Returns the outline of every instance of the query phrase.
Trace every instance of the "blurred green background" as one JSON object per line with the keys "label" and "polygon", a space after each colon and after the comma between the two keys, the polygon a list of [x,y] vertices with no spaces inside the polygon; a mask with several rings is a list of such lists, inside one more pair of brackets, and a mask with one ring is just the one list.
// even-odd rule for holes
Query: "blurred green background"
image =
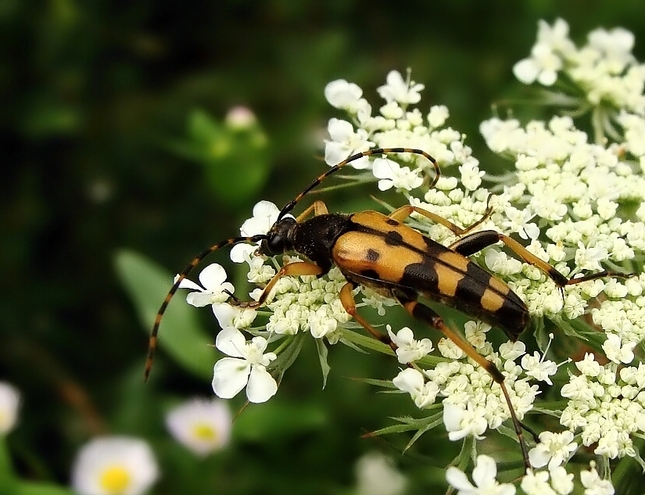
{"label": "blurred green background", "polygon": [[[181,398],[211,394],[210,383],[180,366],[161,351],[148,384],[142,382],[148,327],[143,325],[114,268],[115,257],[122,248],[141,253],[175,273],[203,248],[234,234],[260,198],[284,204],[326,167],[320,160],[329,117],[343,117],[324,101],[323,88],[338,77],[360,84],[375,109],[379,103],[376,91],[390,70],[412,68],[412,79],[425,85],[421,111],[436,103],[450,107],[450,125],[466,133],[485,170],[488,154],[478,133],[479,122],[490,115],[491,102],[521,92],[511,73],[513,63],[527,56],[536,37],[537,19],[569,21],[572,39],[582,45],[589,29],[622,26],[636,33],[635,56],[644,61],[642,1],[493,1],[377,2],[342,0],[203,1],[1,0],[0,5],[0,143],[2,167],[0,186],[0,379],[14,383],[24,394],[20,424],[7,441],[16,470],[23,478],[67,484],[73,455],[81,444],[98,433],[126,433],[148,439],[158,455],[164,476],[153,493],[349,493],[354,482],[353,465],[361,453],[377,449],[396,456],[409,438],[361,439],[361,434],[391,424],[390,416],[415,413],[406,400],[382,394],[351,377],[391,378],[397,363],[380,356],[363,356],[338,346],[330,350],[331,375],[324,392],[315,346],[307,346],[270,404],[248,408],[237,423],[234,446],[201,462],[170,440],[163,426],[163,410]],[[431,493],[430,487],[443,485],[443,467],[459,446],[421,441],[400,463],[416,480],[409,493]],[[250,107],[257,116],[257,126],[250,135],[224,130],[222,122],[228,111],[237,104]],[[342,191],[328,198],[332,209],[362,207],[370,202],[344,201]],[[217,330],[215,321],[206,309],[199,316],[212,336]],[[241,396],[232,402],[234,410],[244,404]]]}

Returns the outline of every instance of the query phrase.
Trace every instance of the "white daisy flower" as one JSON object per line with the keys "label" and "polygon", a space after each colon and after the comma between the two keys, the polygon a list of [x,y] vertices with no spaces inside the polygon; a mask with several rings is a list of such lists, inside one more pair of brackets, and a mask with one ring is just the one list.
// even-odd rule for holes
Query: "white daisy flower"
{"label": "white daisy flower", "polygon": [[147,443],[140,439],[124,436],[109,436],[96,438],[87,443],[79,450],[72,469],[72,486],[81,495],[138,495],[146,492],[159,477],[159,469],[152,451]]}
{"label": "white daisy flower", "polygon": [[15,426],[20,405],[20,393],[15,387],[6,382],[0,382],[0,435],[4,435],[10,432]]}
{"label": "white daisy flower", "polygon": [[193,398],[172,409],[166,416],[166,425],[174,438],[194,453],[200,456],[205,456],[226,446],[230,437],[232,422],[231,412],[224,401],[213,399],[209,400],[200,398]]}

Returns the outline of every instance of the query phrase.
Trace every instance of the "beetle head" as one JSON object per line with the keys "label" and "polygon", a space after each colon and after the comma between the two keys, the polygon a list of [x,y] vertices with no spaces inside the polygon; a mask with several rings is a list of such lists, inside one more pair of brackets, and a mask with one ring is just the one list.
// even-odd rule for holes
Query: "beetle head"
{"label": "beetle head", "polygon": [[293,230],[297,225],[296,219],[291,215],[287,214],[275,222],[260,245],[259,253],[268,256],[273,256],[284,253],[293,249],[292,244],[292,234]]}

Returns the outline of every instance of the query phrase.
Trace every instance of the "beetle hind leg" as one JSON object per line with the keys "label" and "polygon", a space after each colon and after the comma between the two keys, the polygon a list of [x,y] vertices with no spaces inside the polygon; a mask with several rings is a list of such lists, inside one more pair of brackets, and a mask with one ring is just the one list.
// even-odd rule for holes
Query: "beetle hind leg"
{"label": "beetle hind leg", "polygon": [[474,347],[447,325],[444,321],[438,314],[428,307],[414,299],[407,299],[399,298],[399,301],[406,311],[415,318],[440,331],[445,337],[449,339],[488,373],[492,377],[493,381],[499,385],[508,408],[511,420],[521,448],[524,465],[526,469],[531,467],[528,455],[528,448],[523,433],[524,427],[517,416],[505,383],[505,377],[495,364],[485,358],[476,351]]}
{"label": "beetle hind leg", "polygon": [[[415,318],[440,331],[486,371],[500,387],[509,411],[510,417],[521,448],[524,465],[526,469],[530,468],[527,445],[523,433],[523,425],[517,416],[505,383],[505,377],[493,362],[486,359],[481,355],[465,340],[447,325],[441,317],[427,306],[423,305],[409,295],[401,291],[397,291],[391,295],[396,298],[406,311]],[[353,282],[347,282],[340,291],[340,300],[346,312],[374,337],[389,346],[395,353],[397,346],[391,340],[388,335],[378,331],[358,313],[352,291],[355,286]],[[534,433],[529,428],[529,432]]]}

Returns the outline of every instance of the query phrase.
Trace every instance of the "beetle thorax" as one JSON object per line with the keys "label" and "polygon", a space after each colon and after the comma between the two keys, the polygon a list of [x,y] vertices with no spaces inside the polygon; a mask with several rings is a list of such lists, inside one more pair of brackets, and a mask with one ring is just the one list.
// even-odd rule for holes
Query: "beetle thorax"
{"label": "beetle thorax", "polygon": [[291,238],[293,250],[303,255],[327,271],[331,268],[331,251],[338,238],[349,228],[349,216],[342,214],[322,214],[314,217],[299,224],[293,229]]}

